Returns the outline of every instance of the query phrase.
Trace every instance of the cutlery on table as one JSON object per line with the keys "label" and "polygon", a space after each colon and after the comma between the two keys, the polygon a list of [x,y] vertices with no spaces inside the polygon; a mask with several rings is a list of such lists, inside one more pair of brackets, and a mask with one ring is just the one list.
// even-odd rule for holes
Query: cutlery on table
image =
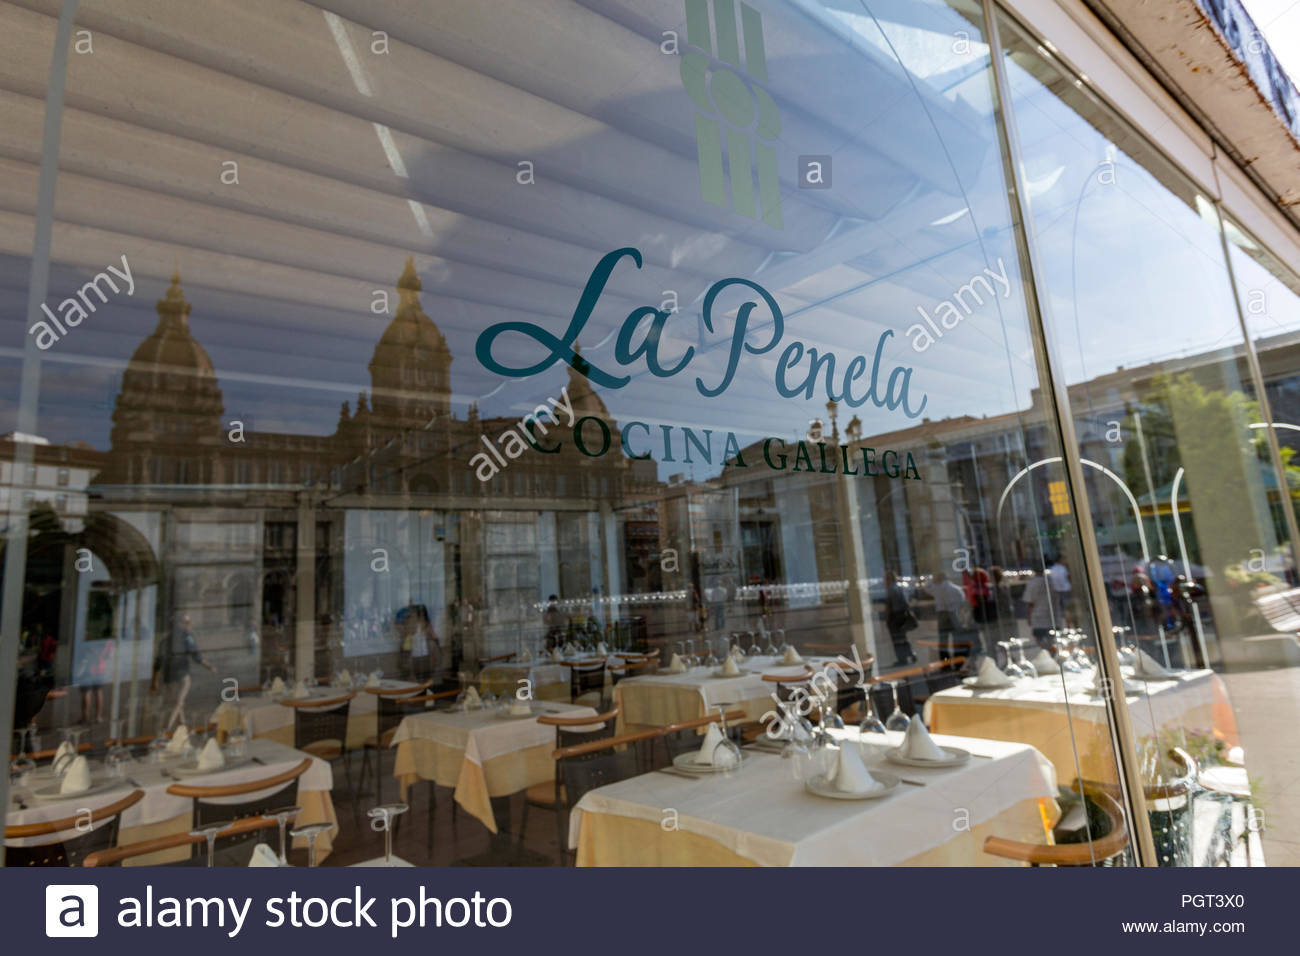
{"label": "cutlery on table", "polygon": [[701,779],[701,775],[693,774],[669,768],[659,768],[655,772],[682,778],[697,782]]}

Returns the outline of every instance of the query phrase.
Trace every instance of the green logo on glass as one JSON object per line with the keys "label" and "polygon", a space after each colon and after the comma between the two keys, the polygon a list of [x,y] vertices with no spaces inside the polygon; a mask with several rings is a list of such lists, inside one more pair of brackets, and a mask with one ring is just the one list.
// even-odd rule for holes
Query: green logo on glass
{"label": "green logo on glass", "polygon": [[[779,111],[771,95],[759,84],[768,82],[761,15],[747,4],[726,0],[685,0],[688,44],[706,52],[683,52],[680,69],[683,86],[698,109],[695,119],[701,191],[703,200],[751,218],[758,218],[777,229],[783,228],[775,143],[781,128]],[[742,67],[741,39],[745,56]]]}

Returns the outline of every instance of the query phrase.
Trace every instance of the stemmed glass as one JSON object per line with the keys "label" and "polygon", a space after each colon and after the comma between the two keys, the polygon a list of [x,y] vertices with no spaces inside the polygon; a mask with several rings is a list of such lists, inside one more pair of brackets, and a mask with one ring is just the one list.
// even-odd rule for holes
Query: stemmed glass
{"label": "stemmed glass", "polygon": [[789,646],[786,641],[785,630],[783,627],[776,630],[779,643],[777,647],[777,653],[783,656]]}
{"label": "stemmed glass", "polygon": [[885,728],[890,731],[906,731],[910,723],[910,718],[902,712],[899,705],[897,681],[889,681],[893,700],[893,710],[886,720]]}
{"label": "stemmed glass", "polygon": [[1024,676],[1028,678],[1036,678],[1038,675],[1036,669],[1033,665],[1026,657],[1025,648],[1026,642],[1022,639],[1016,639],[1014,643],[1018,651],[1019,657],[1017,663]]}
{"label": "stemmed glass", "polygon": [[206,839],[207,849],[207,861],[206,866],[210,868],[214,867],[214,857],[215,839],[219,833],[235,824],[235,819],[226,821],[209,823],[191,831],[191,836],[202,836]]}
{"label": "stemmed glass", "polygon": [[695,647],[695,643],[694,639],[687,639],[686,642],[688,650],[687,657],[683,659],[687,662],[687,667],[694,667],[698,662],[696,658]]}
{"label": "stemmed glass", "polygon": [[715,705],[719,712],[719,727],[723,739],[714,750],[714,764],[718,765],[717,752],[721,750],[730,756],[723,759],[723,765],[733,768],[739,768],[742,757],[740,749],[735,742],[730,739],[726,722],[726,711],[733,704],[727,703],[720,703]]}
{"label": "stemmed glass", "polygon": [[747,631],[747,636],[749,639],[749,646],[746,652],[746,656],[751,657],[755,657],[760,655],[759,640],[758,636],[752,631]]}
{"label": "stemmed glass", "polygon": [[767,641],[762,653],[767,656],[775,657],[778,653],[777,648],[773,642],[773,633],[769,630],[766,635]]}
{"label": "stemmed glass", "polygon": [[829,738],[828,730],[833,729],[843,730],[845,727],[844,722],[836,710],[835,705],[838,695],[834,689],[826,688],[820,688],[818,696],[819,722],[820,729],[822,734]]}
{"label": "stemmed glass", "polygon": [[392,867],[392,857],[393,819],[410,808],[407,804],[401,802],[381,805],[372,808],[366,813],[371,820],[372,829],[384,831],[385,836],[385,844],[384,865]]}
{"label": "stemmed glass", "polygon": [[[720,662],[714,651],[711,640],[706,639],[705,643],[708,653],[707,657],[704,661],[705,666],[712,668],[716,668]],[[725,637],[719,639],[725,641]]]}
{"label": "stemmed glass", "polygon": [[267,811],[264,816],[268,818],[276,818],[279,829],[279,861],[282,866],[288,866],[286,852],[287,848],[286,835],[286,826],[289,821],[302,811],[300,806],[286,806]]}
{"label": "stemmed glass", "polygon": [[130,760],[131,752],[122,742],[121,733],[123,721],[115,718],[110,724],[111,743],[107,750],[105,758],[106,766],[111,776],[120,777],[124,775],[125,764]]}
{"label": "stemmed glass", "polygon": [[1012,650],[1013,642],[1009,640],[1007,641],[998,641],[996,645],[1003,649],[1005,656],[1006,663],[1003,669],[1005,674],[1009,677],[1016,678],[1021,678],[1025,676],[1024,671],[1016,665],[1012,655]]}
{"label": "stemmed glass", "polygon": [[864,682],[857,685],[863,690],[865,697],[865,714],[859,725],[859,735],[876,734],[885,734],[887,730],[886,726],[879,718],[875,711],[871,691],[871,687],[869,683]]}

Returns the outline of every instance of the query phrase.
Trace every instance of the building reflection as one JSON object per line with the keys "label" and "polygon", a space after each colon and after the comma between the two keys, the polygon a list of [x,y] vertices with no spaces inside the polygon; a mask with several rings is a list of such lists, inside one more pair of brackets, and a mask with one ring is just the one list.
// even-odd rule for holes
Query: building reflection
{"label": "building reflection", "polygon": [[[483,480],[467,462],[520,419],[482,417],[472,403],[458,416],[447,340],[420,305],[421,281],[409,259],[397,282],[398,306],[369,359],[370,388],[342,406],[331,435],[264,431],[227,413],[218,372],[188,323],[191,309],[178,274],[157,305],[158,325],[131,355],[115,402],[109,451],[12,434],[5,440],[35,442],[35,463],[22,506],[33,512],[23,623],[29,645],[48,633],[59,637],[54,678],[63,685],[92,681],[106,641],[114,641],[114,712],[135,720],[163,645],[186,614],[220,678],[255,685],[274,675],[327,675],[344,667],[400,673],[408,665],[397,620],[405,608],[426,607],[453,674],[486,657],[542,645],[546,596],[556,594],[569,626],[657,648],[749,631],[784,629],[792,643],[889,650],[880,614],[886,570],[912,588],[925,618],[925,580],[948,568],[968,585],[995,570],[1013,606],[1024,573],[1056,554],[1082,579],[1082,560],[1070,551],[1072,517],[1038,398],[1022,413],[929,421],[896,432],[864,437],[856,417],[840,431],[834,406],[803,442],[784,443],[789,466],[715,467],[711,477],[661,476],[655,459],[630,456],[617,421],[577,368],[568,372],[567,396],[584,434],[612,436],[605,454],[585,453],[572,433],[551,444],[534,430],[532,446]],[[1178,535],[1199,554],[1189,495],[1171,489],[1175,417],[1160,416],[1160,390],[1180,375],[1210,395],[1241,396],[1230,377],[1244,359],[1218,353],[1109,374],[1074,387],[1085,457],[1094,463],[1090,492],[1116,623],[1144,632],[1149,622],[1133,604],[1130,577],[1161,553],[1178,554]],[[1285,502],[1263,464],[1237,476],[1273,510],[1257,516],[1256,540],[1277,542]],[[1297,345],[1289,340],[1263,354],[1278,396],[1294,394]],[[848,477],[833,467],[838,448],[844,467],[888,452],[916,466]],[[1086,623],[1080,585],[1063,608],[1066,623]],[[772,452],[759,442],[740,448],[739,456],[756,465]]]}

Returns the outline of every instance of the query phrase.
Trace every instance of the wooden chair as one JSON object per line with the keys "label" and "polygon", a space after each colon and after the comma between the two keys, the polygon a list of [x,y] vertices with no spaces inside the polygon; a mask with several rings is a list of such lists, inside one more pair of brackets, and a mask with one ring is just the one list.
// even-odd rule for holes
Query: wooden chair
{"label": "wooden chair", "polygon": [[589,659],[564,662],[564,666],[570,667],[571,703],[591,706],[599,710],[607,709],[608,705],[605,695],[606,662],[604,658]]}
{"label": "wooden chair", "polygon": [[552,755],[560,775],[562,803],[557,810],[557,835],[559,839],[559,856],[562,865],[567,862],[568,854],[565,822],[570,818],[572,809],[588,791],[638,775],[639,748],[659,737],[657,727],[555,750]]}
{"label": "wooden chair", "polygon": [[413,687],[400,689],[367,688],[367,690],[377,696],[377,729],[375,734],[367,736],[363,742],[363,757],[357,786],[358,794],[365,788],[367,774],[369,770],[371,753],[375,753],[376,802],[382,803],[383,755],[391,746],[393,736],[402,720],[412,709],[409,702],[417,697],[421,700],[417,707],[423,708],[425,702],[420,692],[428,689],[432,684],[431,679]]}
{"label": "wooden chair", "polygon": [[[88,867],[116,866],[124,860],[182,846],[204,844],[207,839],[201,834],[187,832],[95,851],[86,857],[83,866]],[[234,822],[231,826],[218,832],[216,836],[218,841],[229,838],[279,828],[276,818],[260,817],[248,817]],[[193,855],[189,860],[169,865],[191,865],[202,860],[201,856]]]}
{"label": "wooden chair", "polygon": [[[537,724],[555,727],[557,750],[610,738],[614,735],[620,707],[616,707],[595,716],[560,716],[548,714],[537,717]],[[557,835],[562,824],[559,811],[564,802],[562,779],[557,765],[553,782],[532,785],[525,790],[518,843],[522,846],[525,836],[530,805],[556,813]]]}
{"label": "wooden chair", "polygon": [[[144,796],[144,790],[133,790],[123,798],[105,807],[46,822],[5,827],[5,865],[9,867],[32,866],[65,866],[92,865],[85,861],[96,852],[115,846],[120,828],[120,817],[123,812],[138,803]],[[76,835],[31,846],[9,846],[7,841],[59,834],[70,830]]]}
{"label": "wooden chair", "polygon": [[[143,734],[125,738],[120,741],[121,745],[132,749],[146,747],[157,738],[156,734]],[[216,731],[218,726],[217,721],[212,721],[208,724],[190,729],[191,733],[204,734],[210,734]],[[118,743],[117,739],[109,737],[105,742],[105,746],[112,746]]]}
{"label": "wooden chair", "polygon": [[326,700],[301,699],[282,699],[279,704],[292,708],[294,713],[294,748],[331,763],[337,759],[342,759],[347,789],[355,798],[350,772],[350,752],[346,745],[351,702],[356,695],[354,691]]}
{"label": "wooden chair", "polygon": [[[270,776],[235,784],[217,785],[203,785],[174,783],[167,788],[167,794],[193,799],[193,830],[215,822],[261,816],[282,805],[296,802],[297,781],[311,766],[312,758],[304,758],[300,763],[289,769]],[[246,801],[214,803],[213,799],[222,799],[247,795]],[[293,792],[285,793],[290,787]]]}
{"label": "wooden chair", "polygon": [[516,656],[516,652],[511,652],[494,656],[480,657],[475,660],[480,668],[495,663],[500,663],[514,660]]}
{"label": "wooden chair", "polygon": [[1101,809],[1109,825],[1108,832],[1093,839],[1078,843],[1058,845],[1034,844],[1011,840],[996,836],[986,837],[983,850],[991,855],[1026,863],[1034,867],[1045,865],[1068,867],[1097,865],[1122,854],[1129,845],[1129,835],[1123,813],[1118,801],[1109,792],[1085,787],[1083,793]]}
{"label": "wooden chair", "polygon": [[[1157,783],[1144,785],[1144,791],[1158,863],[1162,866],[1193,867],[1193,796],[1198,788],[1198,770],[1196,762],[1184,749],[1174,747],[1166,752],[1175,775]],[[1119,799],[1120,791],[1116,784],[1084,780],[1083,786],[1090,790],[1104,791],[1114,799]]]}

